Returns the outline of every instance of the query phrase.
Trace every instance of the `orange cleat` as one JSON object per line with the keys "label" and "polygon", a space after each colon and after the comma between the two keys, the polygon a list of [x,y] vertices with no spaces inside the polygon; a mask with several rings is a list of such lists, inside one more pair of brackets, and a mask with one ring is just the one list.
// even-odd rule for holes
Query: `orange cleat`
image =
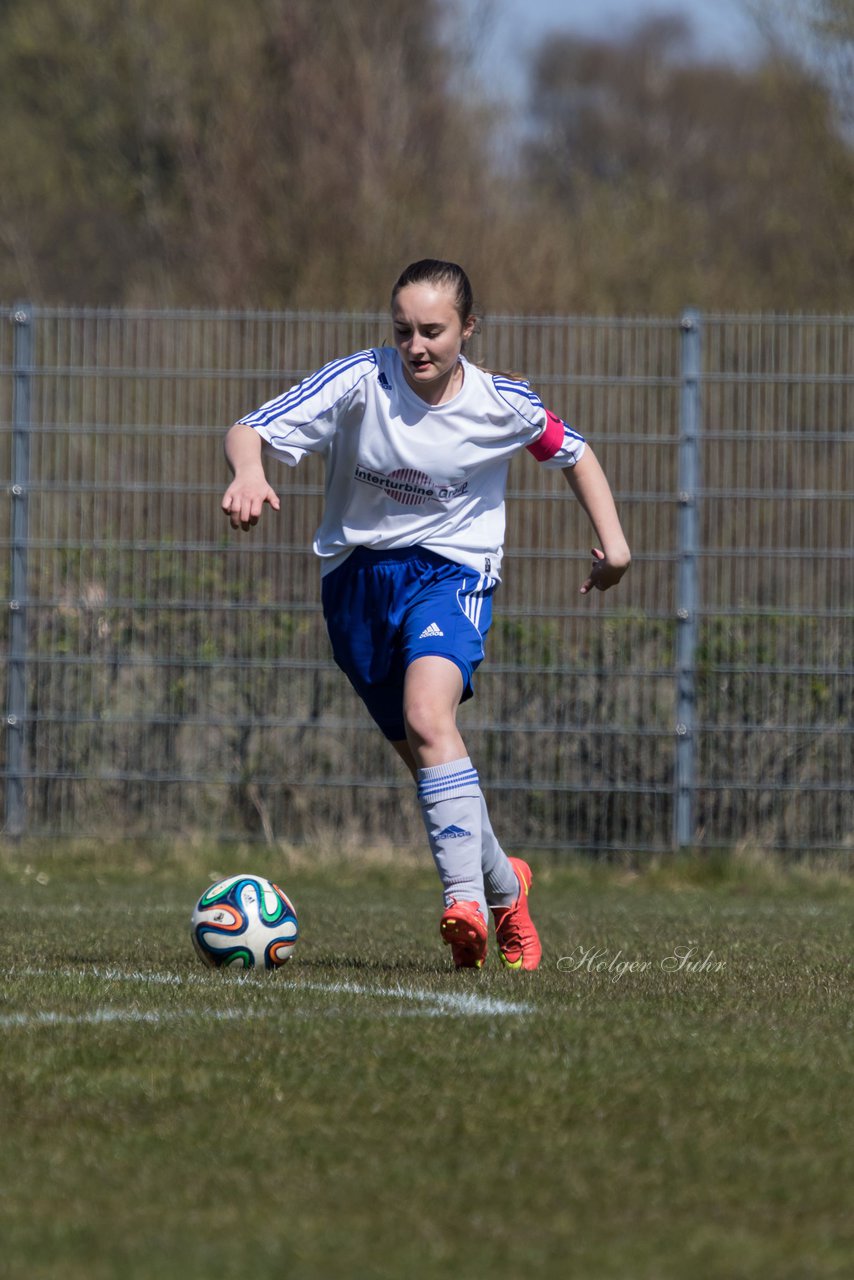
{"label": "orange cleat", "polygon": [[445,943],[451,946],[453,960],[456,968],[482,968],[486,958],[488,931],[486,922],[480,909],[476,902],[454,901],[445,909],[440,922],[440,932]]}
{"label": "orange cleat", "polygon": [[534,970],[540,965],[542,950],[538,934],[529,913],[528,896],[532,880],[532,873],[527,863],[511,856],[509,860],[520,883],[520,894],[512,906],[492,909],[497,942],[502,962],[506,967],[516,970]]}

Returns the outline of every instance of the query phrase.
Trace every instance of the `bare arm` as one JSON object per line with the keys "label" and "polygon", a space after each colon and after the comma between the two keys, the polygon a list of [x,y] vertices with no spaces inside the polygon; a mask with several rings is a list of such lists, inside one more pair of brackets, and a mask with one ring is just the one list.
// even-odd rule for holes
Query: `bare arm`
{"label": "bare arm", "polygon": [[590,574],[580,589],[580,594],[587,594],[593,588],[603,591],[618,583],[630,565],[631,555],[619,518],[608,481],[592,449],[587,445],[576,466],[564,468],[564,474],[570,487],[591,521],[597,539],[602,546],[592,548],[593,562]]}
{"label": "bare arm", "polygon": [[229,517],[232,528],[246,530],[258,523],[265,501],[274,510],[280,510],[280,499],[267,481],[262,459],[262,439],[254,429],[246,424],[236,424],[229,429],[225,439],[225,455],[234,477],[222,499],[222,508]]}

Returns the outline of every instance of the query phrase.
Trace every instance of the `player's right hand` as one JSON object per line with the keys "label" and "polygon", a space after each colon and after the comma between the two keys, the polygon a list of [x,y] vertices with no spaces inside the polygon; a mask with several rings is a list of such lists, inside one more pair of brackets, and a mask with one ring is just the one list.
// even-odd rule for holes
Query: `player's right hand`
{"label": "player's right hand", "polygon": [[280,511],[280,499],[263,475],[248,477],[236,476],[224,494],[221,505],[223,510],[229,517],[232,528],[246,531],[258,523],[265,503],[276,511]]}

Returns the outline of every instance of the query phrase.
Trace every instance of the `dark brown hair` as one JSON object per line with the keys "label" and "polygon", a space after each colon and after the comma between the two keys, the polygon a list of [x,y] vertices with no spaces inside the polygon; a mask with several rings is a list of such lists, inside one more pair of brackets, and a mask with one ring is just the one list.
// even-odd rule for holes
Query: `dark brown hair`
{"label": "dark brown hair", "polygon": [[413,284],[427,284],[437,287],[445,287],[451,291],[454,301],[454,305],[462,326],[475,312],[472,288],[468,276],[461,266],[452,262],[428,258],[412,263],[401,273],[392,290],[391,300],[392,306],[398,294],[404,287]]}

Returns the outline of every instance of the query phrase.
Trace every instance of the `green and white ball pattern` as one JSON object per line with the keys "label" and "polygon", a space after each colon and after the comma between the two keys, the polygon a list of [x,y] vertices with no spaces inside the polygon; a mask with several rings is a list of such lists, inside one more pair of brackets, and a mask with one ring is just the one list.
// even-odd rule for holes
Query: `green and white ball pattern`
{"label": "green and white ball pattern", "polygon": [[271,970],[279,968],[289,960],[299,936],[298,920],[293,904],[280,887],[264,877],[244,874],[232,876],[212,884],[200,898],[192,914],[192,940],[196,951],[205,964],[214,967],[260,968]]}

